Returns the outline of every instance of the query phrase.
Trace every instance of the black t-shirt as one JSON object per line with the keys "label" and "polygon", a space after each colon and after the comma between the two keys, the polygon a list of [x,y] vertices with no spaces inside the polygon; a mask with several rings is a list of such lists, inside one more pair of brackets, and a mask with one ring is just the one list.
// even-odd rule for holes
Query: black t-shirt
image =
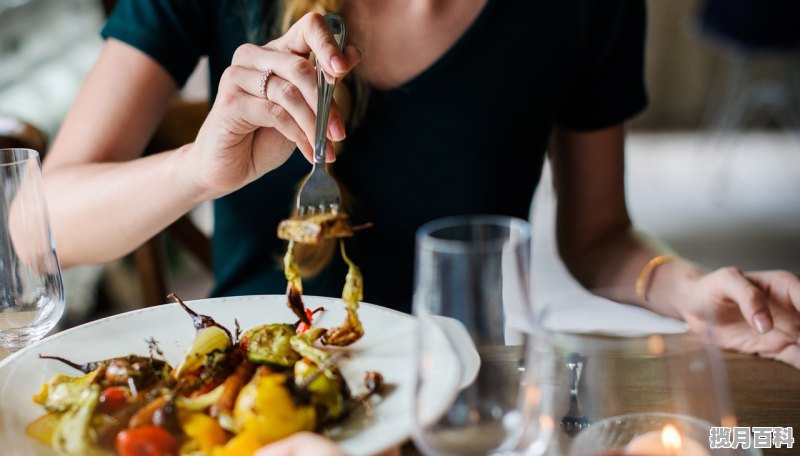
{"label": "black t-shirt", "polygon": [[[365,301],[405,311],[410,311],[415,231],[421,224],[442,216],[487,213],[527,218],[543,160],[549,134],[554,123],[576,130],[598,129],[621,123],[642,109],[647,101],[643,82],[644,0],[560,0],[538,1],[489,0],[479,16],[454,45],[431,66],[402,86],[389,90],[371,90],[364,118],[357,129],[350,129],[342,152],[333,168],[355,198],[354,220],[373,222],[373,226],[347,241],[348,252],[364,273]],[[257,0],[121,0],[101,34],[133,45],[157,60],[181,86],[203,54],[209,56],[212,100],[220,77],[238,46],[249,41],[260,44],[268,42],[276,4]],[[310,164],[297,152],[285,165],[243,188],[214,202],[215,223],[213,245],[217,296],[284,292],[286,284],[279,260],[286,247],[276,236],[277,223],[290,214],[296,186],[310,170]],[[305,294],[340,296],[346,268],[338,256],[317,278],[304,280]]]}

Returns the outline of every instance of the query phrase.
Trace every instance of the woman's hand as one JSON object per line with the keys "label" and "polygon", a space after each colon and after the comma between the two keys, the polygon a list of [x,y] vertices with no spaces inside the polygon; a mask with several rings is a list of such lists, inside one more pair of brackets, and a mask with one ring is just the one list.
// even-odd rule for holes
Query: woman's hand
{"label": "woman's hand", "polygon": [[[344,77],[362,57],[360,51],[350,45],[341,53],[322,16],[315,13],[309,13],[291,27],[285,35],[262,46],[247,44],[240,46],[234,54],[231,65],[222,75],[216,100],[186,159],[200,186],[213,198],[230,192],[243,186],[284,163],[296,146],[311,161],[313,154],[317,101],[317,85],[316,70],[308,59],[310,51],[315,54],[317,63],[328,73],[338,78]],[[327,133],[329,139],[340,140],[345,136],[344,125],[335,102],[332,106]],[[272,71],[262,89],[263,74],[268,69]],[[329,148],[328,159],[334,160],[333,151]]]}
{"label": "woman's hand", "polygon": [[308,432],[301,432],[264,447],[255,454],[255,456],[297,456],[304,455],[333,456],[344,456],[344,454],[336,445],[333,441],[314,433]]}
{"label": "woman's hand", "polygon": [[[345,453],[340,450],[333,441],[314,433],[308,432],[300,432],[289,437],[264,447],[255,454],[255,456],[302,456],[306,455],[325,456],[344,456]],[[400,452],[399,448],[394,448],[381,454],[380,456],[398,456]]]}
{"label": "woman's hand", "polygon": [[756,353],[764,357],[779,360],[800,369],[800,280],[796,274],[786,271],[743,272],[736,268],[724,268],[698,277],[692,288],[692,298],[681,312],[692,330],[702,332],[709,323],[709,307],[716,324],[715,333],[720,345],[724,348],[749,353]]}

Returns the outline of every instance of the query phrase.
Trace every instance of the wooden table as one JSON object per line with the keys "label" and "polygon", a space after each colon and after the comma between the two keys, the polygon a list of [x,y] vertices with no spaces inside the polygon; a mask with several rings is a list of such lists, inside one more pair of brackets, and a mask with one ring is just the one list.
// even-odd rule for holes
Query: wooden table
{"label": "wooden table", "polygon": [[[730,383],[732,400],[739,426],[756,427],[762,426],[773,427],[793,427],[796,441],[794,449],[762,449],[764,456],[788,456],[800,453],[800,371],[782,363],[753,356],[736,353],[724,353],[724,359]],[[409,443],[402,447],[402,455],[414,456],[420,454],[413,444]],[[507,351],[506,356],[510,365],[515,364],[519,355],[513,351]]]}
{"label": "wooden table", "polygon": [[770,426],[793,427],[796,441],[793,449],[771,449],[763,450],[764,455],[787,456],[800,453],[800,371],[785,364],[756,357],[733,353],[725,353],[725,361],[731,386],[733,403],[740,426]]}

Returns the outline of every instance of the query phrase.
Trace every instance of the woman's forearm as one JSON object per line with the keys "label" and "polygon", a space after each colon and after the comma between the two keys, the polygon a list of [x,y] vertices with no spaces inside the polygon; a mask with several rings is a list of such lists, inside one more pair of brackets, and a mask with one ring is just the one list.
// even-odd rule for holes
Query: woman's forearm
{"label": "woman's forearm", "polygon": [[[685,259],[677,258],[654,267],[645,277],[641,277],[643,269],[651,259],[667,252],[666,248],[643,234],[628,228],[608,238],[587,252],[565,259],[568,268],[581,284],[595,293],[613,300],[647,308],[661,314],[677,318],[682,317],[681,304],[689,294],[689,288],[697,278],[704,273],[703,269]],[[636,284],[638,279],[643,279],[645,300],[636,293]]]}
{"label": "woman's forearm", "polygon": [[120,162],[72,164],[45,170],[45,189],[59,257],[64,267],[85,263],[96,263],[109,261],[129,253],[208,197],[188,173],[184,172],[184,163],[192,149],[190,144],[179,149],[129,161]]}

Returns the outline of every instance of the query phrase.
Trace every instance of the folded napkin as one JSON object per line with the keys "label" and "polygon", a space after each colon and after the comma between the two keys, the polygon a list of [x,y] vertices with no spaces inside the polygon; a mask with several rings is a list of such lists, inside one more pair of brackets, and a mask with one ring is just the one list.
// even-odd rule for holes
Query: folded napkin
{"label": "folded napkin", "polygon": [[574,333],[611,335],[625,337],[636,337],[654,334],[672,334],[688,332],[688,327],[684,322],[661,316],[643,308],[617,303],[592,294],[581,287],[568,272],[556,252],[555,237],[555,197],[552,188],[549,166],[545,166],[540,184],[535,197],[532,214],[533,233],[532,260],[532,298],[535,311],[542,319],[542,323],[547,329]]}
{"label": "folded napkin", "polygon": [[554,331],[584,334],[592,334],[609,335],[623,337],[639,337],[654,334],[678,334],[688,332],[688,327],[684,322],[670,318],[660,316],[648,310],[633,306],[621,304],[602,298],[575,292],[575,293],[552,300],[540,308],[541,323],[545,328]]}

